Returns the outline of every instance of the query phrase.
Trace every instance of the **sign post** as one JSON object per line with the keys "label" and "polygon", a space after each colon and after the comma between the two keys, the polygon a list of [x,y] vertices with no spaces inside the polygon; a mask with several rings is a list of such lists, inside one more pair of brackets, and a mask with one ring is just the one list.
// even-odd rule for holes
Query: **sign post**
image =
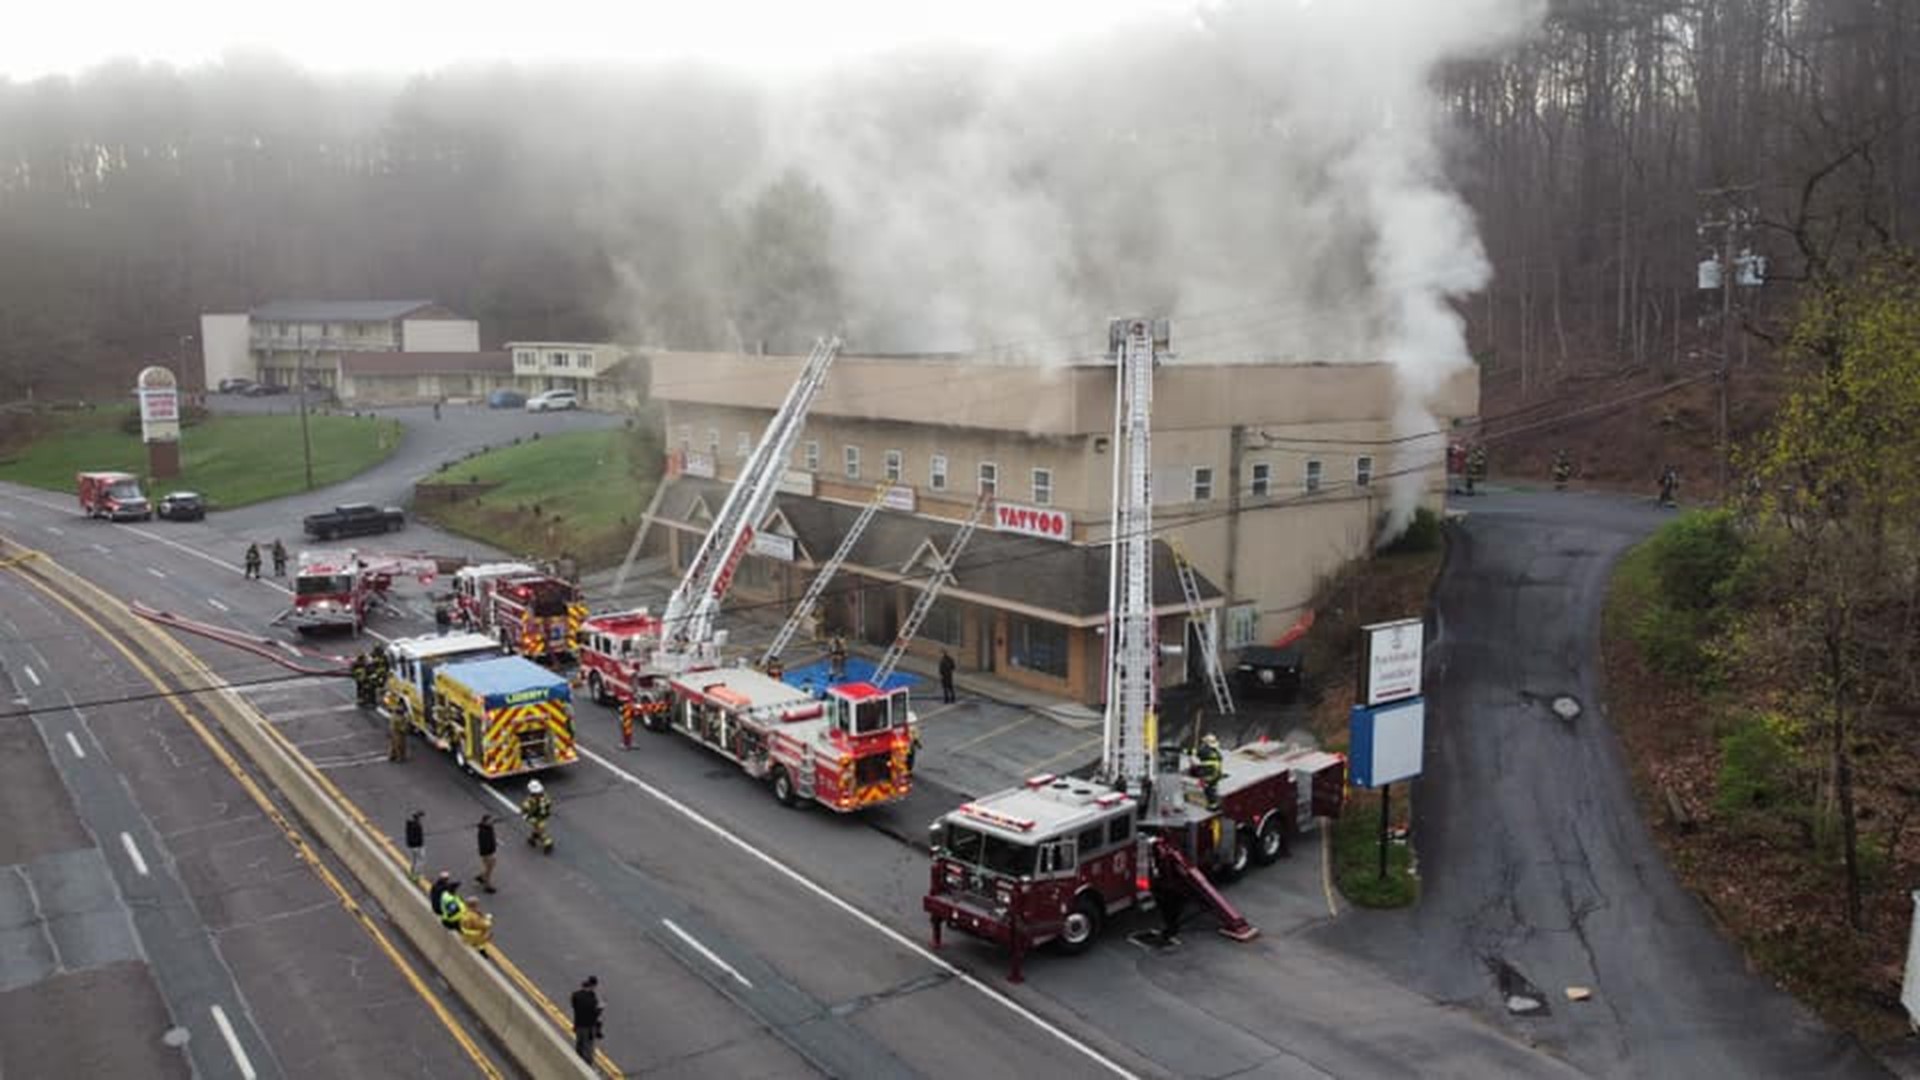
{"label": "sign post", "polygon": [[1418,618],[1362,626],[1362,655],[1359,673],[1358,702],[1350,713],[1350,759],[1354,786],[1381,790],[1378,876],[1386,878],[1392,782],[1419,776],[1422,766],[1424,739],[1424,701],[1421,696],[1424,655],[1424,623]]}

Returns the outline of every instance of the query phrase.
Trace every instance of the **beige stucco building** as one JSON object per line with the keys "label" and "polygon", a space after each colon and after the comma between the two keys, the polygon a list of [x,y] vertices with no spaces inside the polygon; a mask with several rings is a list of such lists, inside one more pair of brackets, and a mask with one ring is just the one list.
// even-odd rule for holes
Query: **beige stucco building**
{"label": "beige stucco building", "polygon": [[[814,406],[779,500],[734,587],[746,598],[778,605],[799,598],[814,567],[827,559],[877,485],[887,485],[889,499],[830,591],[830,622],[878,646],[891,641],[936,548],[943,549],[984,489],[995,495],[991,514],[957,562],[955,578],[915,645],[918,652],[950,648],[960,666],[1092,703],[1101,697],[1100,630],[1105,620],[1114,367],[1105,361],[1047,366],[952,357],[840,357]],[[1219,364],[1179,359],[1162,365],[1156,375],[1153,447],[1155,520],[1159,538],[1155,589],[1166,643],[1208,632],[1228,648],[1279,638],[1301,618],[1320,578],[1370,548],[1395,483],[1409,488],[1408,497],[1437,508],[1444,493],[1444,435],[1406,440],[1393,427],[1398,392],[1393,369],[1379,364]],[[800,358],[658,352],[650,354],[653,397],[663,405],[672,474],[655,512],[680,567],[801,366]],[[1439,430],[1478,411],[1477,372],[1452,377],[1425,403]],[[1185,550],[1202,576],[1202,617],[1188,617],[1167,544]],[[1162,675],[1169,685],[1188,675],[1176,656]]]}

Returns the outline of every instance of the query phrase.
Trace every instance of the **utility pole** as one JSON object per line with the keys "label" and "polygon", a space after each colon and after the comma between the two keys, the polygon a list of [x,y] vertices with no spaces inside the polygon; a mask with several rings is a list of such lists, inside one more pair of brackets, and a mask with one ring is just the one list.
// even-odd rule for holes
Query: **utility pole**
{"label": "utility pole", "polygon": [[314,487],[311,444],[308,417],[306,380],[305,375],[307,359],[316,351],[302,341],[296,352],[296,384],[294,388],[298,401],[302,435],[305,473],[305,489],[310,491]]}
{"label": "utility pole", "polygon": [[1701,198],[1720,202],[1718,215],[1711,209],[1704,211],[1695,230],[1704,242],[1710,232],[1718,233],[1711,261],[1715,272],[1708,274],[1708,262],[1702,262],[1698,285],[1702,290],[1719,289],[1720,343],[1716,376],[1718,387],[1717,431],[1718,451],[1718,491],[1723,502],[1731,493],[1730,465],[1731,443],[1729,416],[1730,381],[1732,362],[1734,292],[1735,286],[1758,286],[1764,278],[1764,261],[1745,246],[1756,215],[1750,205],[1752,186],[1740,185],[1699,191]]}

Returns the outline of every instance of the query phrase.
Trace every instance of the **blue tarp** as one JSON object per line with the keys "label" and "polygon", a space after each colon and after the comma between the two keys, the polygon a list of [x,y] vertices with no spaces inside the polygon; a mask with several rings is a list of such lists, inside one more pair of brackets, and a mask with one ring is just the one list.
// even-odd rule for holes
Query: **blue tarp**
{"label": "blue tarp", "polygon": [[565,679],[523,657],[510,656],[448,664],[440,669],[440,673],[466,687],[481,697],[489,709],[508,703],[506,698],[528,691],[546,690],[545,695],[525,697],[523,701],[556,699],[570,700],[569,688]]}
{"label": "blue tarp", "polygon": [[[876,665],[872,662],[856,657],[849,657],[846,664],[846,678],[838,680],[829,679],[830,661],[824,660],[787,670],[782,681],[806,691],[815,697],[823,697],[828,686],[842,682],[870,682]],[[880,688],[886,690],[902,687],[915,688],[922,682],[918,676],[895,670]]]}

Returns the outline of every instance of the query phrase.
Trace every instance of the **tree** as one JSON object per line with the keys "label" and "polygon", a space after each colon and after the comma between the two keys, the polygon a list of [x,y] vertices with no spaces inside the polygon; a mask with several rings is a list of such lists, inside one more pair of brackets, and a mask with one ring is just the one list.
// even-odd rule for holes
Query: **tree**
{"label": "tree", "polygon": [[1855,797],[1855,741],[1871,736],[1877,708],[1890,693],[1912,694],[1920,636],[1920,267],[1908,253],[1883,254],[1849,282],[1819,281],[1809,286],[1789,343],[1790,358],[1801,368],[1796,385],[1751,461],[1750,507],[1770,548],[1776,623],[1772,635],[1793,670],[1808,672],[1818,715],[1806,717],[1820,736],[1828,771],[1826,802],[1837,821],[1846,879],[1848,923],[1858,931],[1863,923]]}

